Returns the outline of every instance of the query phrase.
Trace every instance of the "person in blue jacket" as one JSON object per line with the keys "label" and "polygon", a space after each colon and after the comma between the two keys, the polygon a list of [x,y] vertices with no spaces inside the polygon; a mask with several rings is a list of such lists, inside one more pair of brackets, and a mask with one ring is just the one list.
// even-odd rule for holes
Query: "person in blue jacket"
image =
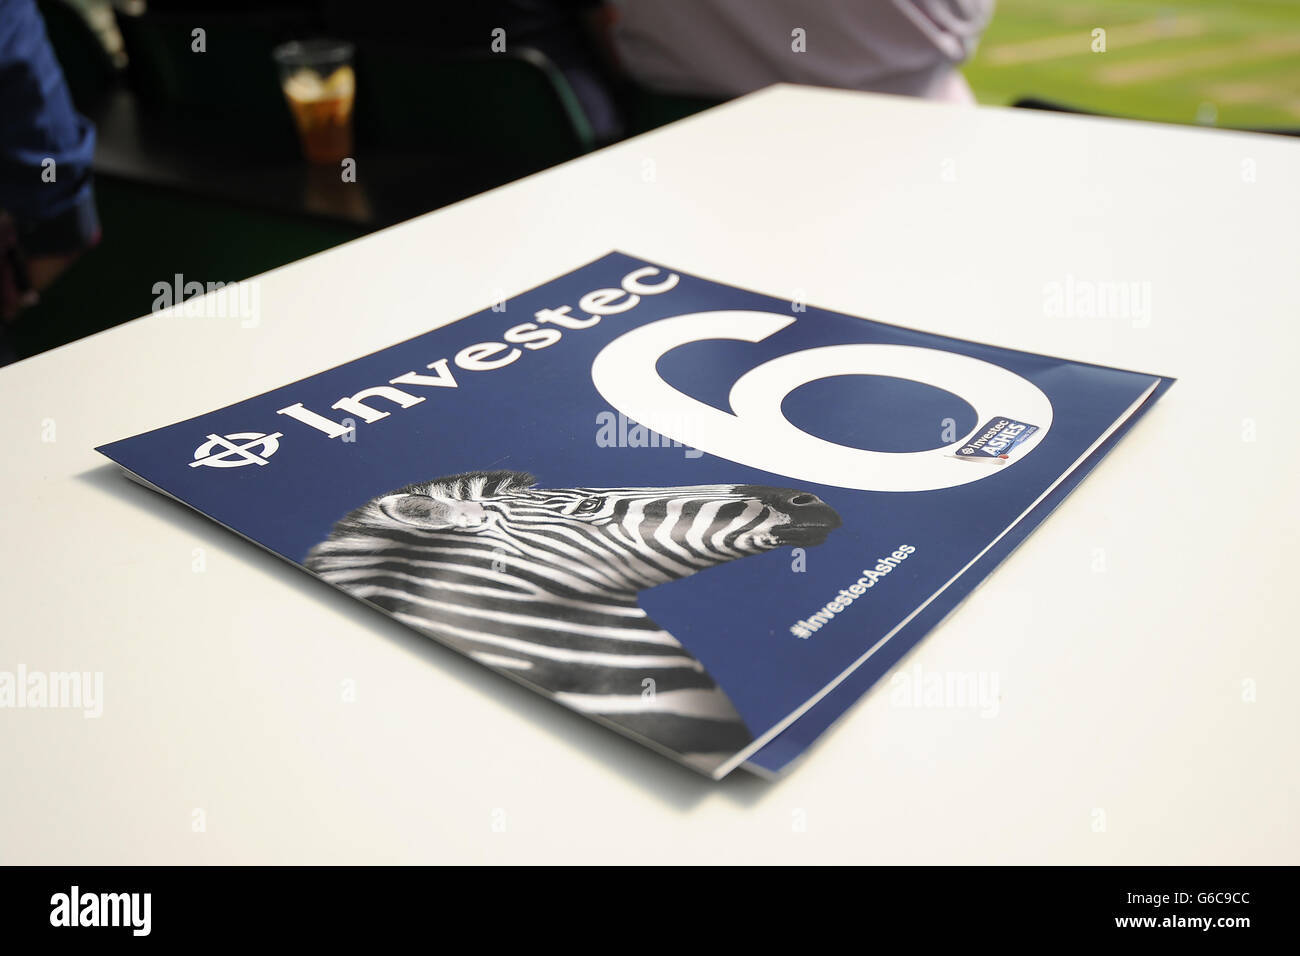
{"label": "person in blue jacket", "polygon": [[3,336],[3,324],[11,321],[80,254],[97,243],[101,232],[94,199],[91,170],[95,144],[95,127],[74,109],[71,96],[34,0],[0,0],[0,364],[15,359]]}

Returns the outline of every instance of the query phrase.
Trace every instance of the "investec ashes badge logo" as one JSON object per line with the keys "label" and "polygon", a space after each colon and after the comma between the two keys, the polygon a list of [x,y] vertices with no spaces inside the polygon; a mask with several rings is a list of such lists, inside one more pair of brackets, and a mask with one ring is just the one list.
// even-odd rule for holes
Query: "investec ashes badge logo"
{"label": "investec ashes badge logo", "polygon": [[225,436],[209,434],[206,441],[195,449],[193,459],[189,464],[190,468],[201,467],[232,468],[252,464],[264,466],[279,447],[279,441],[284,435],[279,432],[268,434],[253,432],[226,434]]}
{"label": "investec ashes badge logo", "polygon": [[1017,447],[1024,443],[1039,430],[1038,426],[1005,417],[995,417],[974,433],[970,439],[957,450],[955,457],[967,461],[984,461],[1005,465]]}

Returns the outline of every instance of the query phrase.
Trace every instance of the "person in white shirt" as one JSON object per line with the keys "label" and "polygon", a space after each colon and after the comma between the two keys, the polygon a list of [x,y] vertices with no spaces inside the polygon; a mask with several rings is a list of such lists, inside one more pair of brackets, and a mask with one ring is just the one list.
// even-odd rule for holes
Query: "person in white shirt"
{"label": "person in white shirt", "polygon": [[993,0],[614,0],[613,40],[616,53],[630,77],[653,92],[702,97],[731,98],[779,81],[919,96],[954,102],[974,102],[972,93],[957,67],[971,56],[993,10]]}

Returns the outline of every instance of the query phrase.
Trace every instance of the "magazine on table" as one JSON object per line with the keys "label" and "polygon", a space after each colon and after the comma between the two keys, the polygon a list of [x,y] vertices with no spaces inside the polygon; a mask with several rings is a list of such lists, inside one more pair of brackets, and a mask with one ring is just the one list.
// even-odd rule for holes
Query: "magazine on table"
{"label": "magazine on table", "polygon": [[718,283],[671,266],[615,252],[451,324],[236,404],[98,448],[128,473],[449,648],[716,779],[741,766],[763,774],[779,774],[985,578],[1050,512],[1172,384],[1172,379],[924,333]]}

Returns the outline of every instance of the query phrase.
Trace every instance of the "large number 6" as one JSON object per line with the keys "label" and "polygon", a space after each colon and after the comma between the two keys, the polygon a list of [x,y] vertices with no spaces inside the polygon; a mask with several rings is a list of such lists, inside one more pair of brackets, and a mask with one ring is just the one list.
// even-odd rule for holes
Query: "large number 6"
{"label": "large number 6", "polygon": [[[804,481],[862,490],[887,491],[925,491],[962,485],[1003,471],[987,463],[960,462],[951,454],[968,436],[948,446],[919,452],[884,452],[858,449],[830,442],[795,427],[781,413],[782,402],[791,391],[807,383],[831,376],[866,374],[909,379],[956,393],[976,409],[979,426],[995,416],[1007,416],[1040,426],[1038,431],[1018,449],[1017,461],[1044,437],[1051,426],[1052,406],[1046,395],[1032,382],[1000,366],[953,352],[921,347],[875,344],[850,344],[811,348],[769,360],[738,378],[729,393],[731,413],[723,412],[675,389],[659,376],[655,364],[669,350],[691,342],[715,339],[760,342],[796,320],[783,314],[753,311],[714,311],[669,317],[626,332],[605,346],[592,363],[592,381],[605,400],[632,420],[681,443],[758,469]],[[889,414],[889,409],[863,408],[862,414]]]}

